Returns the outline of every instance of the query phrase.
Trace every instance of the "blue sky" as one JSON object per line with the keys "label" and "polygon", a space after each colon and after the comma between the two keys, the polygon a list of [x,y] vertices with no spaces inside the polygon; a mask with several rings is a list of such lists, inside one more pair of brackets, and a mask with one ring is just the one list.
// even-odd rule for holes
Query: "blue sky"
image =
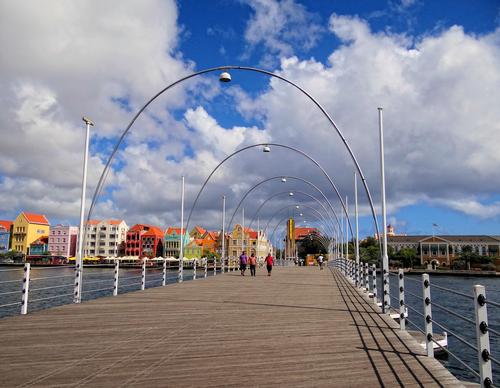
{"label": "blue sky", "polygon": [[[417,234],[432,233],[432,223],[439,224],[438,233],[500,235],[500,115],[497,102],[500,98],[500,6],[498,1],[428,1],[420,0],[358,1],[241,0],[199,1],[150,0],[138,3],[124,1],[118,11],[105,2],[93,7],[84,1],[65,3],[49,1],[44,9],[38,2],[0,4],[0,40],[7,54],[0,60],[0,134],[4,141],[0,142],[0,219],[13,219],[21,209],[45,213],[52,222],[77,222],[81,173],[82,113],[94,119],[89,176],[90,196],[111,150],[125,126],[142,103],[166,85],[194,71],[221,65],[246,65],[277,72],[304,87],[324,106],[339,126],[359,160],[379,212],[380,194],[378,162],[377,107],[383,105],[386,139],[388,218],[399,233]],[[234,70],[231,84],[219,85],[216,72],[182,84],[163,95],[140,117],[121,147],[94,217],[126,219],[127,223],[147,222],[164,227],[179,223],[179,176],[186,175],[188,211],[203,181],[221,159],[243,146],[267,141],[293,145],[318,159],[353,205],[352,164],[339,138],[317,110],[299,93],[268,77]],[[339,201],[319,172],[296,156],[278,150],[267,156],[253,150],[241,155],[216,174],[201,197],[192,221],[214,229],[220,224],[220,195],[227,195],[229,213],[247,189],[271,174],[304,176],[318,185],[338,207]],[[280,187],[270,184],[256,191],[244,205],[248,215]],[[365,197],[360,188],[361,235],[374,233]],[[261,216],[269,217],[287,200],[283,198],[271,203]],[[300,183],[289,184],[290,190],[304,190]],[[85,24],[77,15],[91,15]]]}

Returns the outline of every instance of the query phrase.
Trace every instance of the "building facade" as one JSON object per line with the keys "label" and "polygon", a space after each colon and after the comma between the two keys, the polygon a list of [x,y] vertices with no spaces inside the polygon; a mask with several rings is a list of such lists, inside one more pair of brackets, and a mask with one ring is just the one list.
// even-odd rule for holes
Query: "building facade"
{"label": "building facade", "polygon": [[273,249],[265,234],[261,231],[256,231],[250,228],[245,228],[243,234],[243,229],[240,224],[236,224],[232,232],[228,234],[227,247],[227,256],[237,258],[244,251],[247,255],[251,255],[253,253],[259,258],[264,258]]}
{"label": "building facade", "polygon": [[49,238],[48,243],[48,250],[52,256],[62,256],[67,258],[76,256],[76,248],[78,236],[79,227],[59,224],[57,225],[50,228]]}
{"label": "building facade", "polygon": [[[164,237],[164,248],[166,257],[172,257],[179,258],[180,252],[181,232],[180,228],[173,227],[169,227],[166,231]],[[184,228],[182,232],[183,240],[183,246],[186,247],[190,241],[190,237]]]}
{"label": "building facade", "polygon": [[452,264],[460,255],[464,247],[468,246],[476,253],[482,256],[491,257],[500,257],[500,239],[495,237],[483,235],[447,235],[433,236],[419,235],[401,236],[395,235],[393,236],[388,236],[388,246],[392,247],[396,252],[404,248],[410,248],[415,249],[420,257],[421,264],[436,264],[448,266]]}
{"label": "building facade", "polygon": [[120,246],[125,244],[127,231],[129,229],[124,220],[105,220],[101,221],[97,220],[90,220],[85,227],[84,235],[85,235],[83,252],[84,256],[111,256],[115,257],[119,255]]}
{"label": "building facade", "polygon": [[195,258],[201,258],[203,255],[203,240],[201,239],[192,239],[186,246],[184,249],[184,255],[185,257],[190,259]]}
{"label": "building facade", "polygon": [[21,252],[26,255],[30,255],[30,244],[37,240],[40,237],[49,235],[50,224],[44,215],[25,212],[21,212],[14,221],[12,229],[12,249],[16,251]]}
{"label": "building facade", "polygon": [[41,255],[49,255],[48,245],[49,237],[50,236],[42,236],[30,244],[30,256]]}
{"label": "building facade", "polygon": [[12,225],[14,224],[10,221],[2,220],[0,220],[0,253],[6,253],[11,247]]}
{"label": "building facade", "polygon": [[128,256],[149,257],[150,258],[160,256],[163,254],[163,238],[164,236],[161,228],[154,226],[142,224],[136,224],[128,230],[126,237],[125,254]]}

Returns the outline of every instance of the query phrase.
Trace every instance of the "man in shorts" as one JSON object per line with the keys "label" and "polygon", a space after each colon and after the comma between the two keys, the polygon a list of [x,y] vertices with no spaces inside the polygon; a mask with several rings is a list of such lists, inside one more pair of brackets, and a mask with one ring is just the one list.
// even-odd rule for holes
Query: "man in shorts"
{"label": "man in shorts", "polygon": [[273,265],[273,258],[270,252],[265,259],[265,261],[268,273],[268,276],[271,276],[271,273]]}
{"label": "man in shorts", "polygon": [[246,267],[248,259],[247,255],[246,255],[245,251],[243,251],[239,258],[240,260],[240,267],[241,275],[244,276],[245,276]]}

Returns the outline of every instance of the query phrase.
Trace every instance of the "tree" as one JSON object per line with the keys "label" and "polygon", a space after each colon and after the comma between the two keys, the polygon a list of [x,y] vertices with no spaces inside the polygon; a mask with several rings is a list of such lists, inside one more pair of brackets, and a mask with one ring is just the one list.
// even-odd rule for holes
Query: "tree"
{"label": "tree", "polygon": [[419,263],[419,259],[417,251],[413,248],[403,248],[397,252],[395,252],[394,257],[395,259],[400,261],[403,265],[405,268],[412,267],[414,265]]}
{"label": "tree", "polygon": [[311,236],[306,236],[298,245],[298,249],[297,249],[299,257],[304,258],[309,254],[326,254],[327,252],[321,242]]}

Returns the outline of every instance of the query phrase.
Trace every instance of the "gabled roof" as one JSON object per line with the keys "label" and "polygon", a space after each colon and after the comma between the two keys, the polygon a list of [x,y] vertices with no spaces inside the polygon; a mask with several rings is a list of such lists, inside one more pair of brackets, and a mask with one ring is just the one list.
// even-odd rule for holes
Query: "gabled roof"
{"label": "gabled roof", "polygon": [[50,225],[49,222],[44,215],[33,213],[25,212],[21,212],[29,223],[45,225]]}
{"label": "gabled roof", "polygon": [[[175,227],[169,227],[166,232],[167,235],[170,235],[174,233],[174,232],[179,235],[181,234],[181,228]],[[182,233],[184,235],[186,234],[186,230],[184,227]]]}
{"label": "gabled roof", "polygon": [[49,237],[47,236],[41,236],[36,240],[29,245],[41,245],[48,244],[48,241]]}
{"label": "gabled roof", "polygon": [[12,226],[13,222],[11,221],[4,220],[0,220],[0,227],[2,227],[6,229],[8,231],[9,231],[11,226]]}
{"label": "gabled roof", "polygon": [[154,236],[159,238],[162,239],[164,235],[162,229],[158,227],[154,226],[150,226],[148,231],[147,231],[141,236],[145,237]]}
{"label": "gabled roof", "polygon": [[206,232],[207,231],[203,228],[199,226],[195,226],[193,229],[199,233],[200,235],[204,235]]}
{"label": "gabled roof", "polygon": [[86,222],[86,225],[96,225],[102,221],[99,220],[90,220]]}
{"label": "gabled roof", "polygon": [[208,231],[207,234],[207,236],[216,241],[217,241],[217,240],[219,236],[219,232],[215,231]]}
{"label": "gabled roof", "polygon": [[297,239],[301,239],[312,233],[318,233],[318,232],[317,228],[309,227],[296,227],[295,230],[295,238]]}
{"label": "gabled roof", "polygon": [[124,221],[122,220],[106,220],[108,221],[103,221],[111,225],[118,225],[122,223]]}

